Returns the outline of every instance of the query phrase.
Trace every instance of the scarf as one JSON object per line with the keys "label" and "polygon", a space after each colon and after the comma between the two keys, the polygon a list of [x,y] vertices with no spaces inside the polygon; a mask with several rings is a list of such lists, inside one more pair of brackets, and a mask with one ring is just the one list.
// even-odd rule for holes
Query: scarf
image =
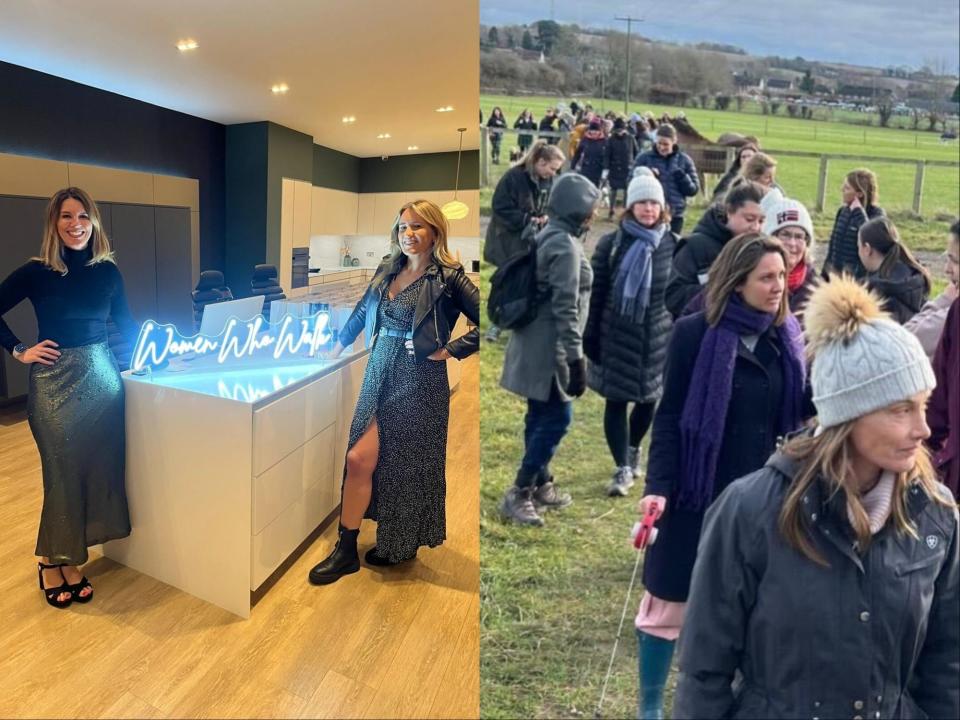
{"label": "scarf", "polygon": [[[760,312],[746,305],[738,294],[732,294],[720,322],[707,330],[698,353],[680,421],[681,475],[677,506],[690,510],[704,510],[713,500],[717,460],[724,437],[725,423],[730,400],[739,338],[743,335],[761,335],[769,329],[774,319],[774,314]],[[783,396],[777,435],[785,435],[801,426],[802,395],[805,383],[805,372],[802,331],[796,319],[790,314],[782,326],[776,328],[776,343],[780,351],[780,359],[783,376]]]}
{"label": "scarf", "polygon": [[614,283],[615,306],[620,316],[632,323],[638,323],[643,320],[649,303],[652,281],[652,254],[659,247],[666,225],[658,225],[652,228],[645,228],[633,218],[628,216],[623,221],[620,232],[635,238],[635,241],[625,253],[620,263]]}
{"label": "scarf", "polygon": [[800,261],[789,274],[787,280],[788,290],[790,294],[794,294],[803,285],[806,278],[808,266],[805,261]]}

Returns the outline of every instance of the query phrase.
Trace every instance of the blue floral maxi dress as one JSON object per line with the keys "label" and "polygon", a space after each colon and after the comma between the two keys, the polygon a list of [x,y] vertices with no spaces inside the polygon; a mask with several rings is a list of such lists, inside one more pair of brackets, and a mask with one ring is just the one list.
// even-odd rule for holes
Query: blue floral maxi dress
{"label": "blue floral maxi dress", "polygon": [[[439,546],[445,538],[445,464],[449,411],[449,386],[446,362],[426,360],[418,364],[405,345],[405,338],[379,333],[374,343],[366,369],[350,431],[348,450],[356,443],[376,416],[379,432],[379,456],[373,476],[373,494],[365,517],[377,520],[377,554],[394,562],[411,559],[420,545]],[[420,290],[426,279],[422,275],[391,300],[385,291],[378,308],[378,328],[410,333]]]}

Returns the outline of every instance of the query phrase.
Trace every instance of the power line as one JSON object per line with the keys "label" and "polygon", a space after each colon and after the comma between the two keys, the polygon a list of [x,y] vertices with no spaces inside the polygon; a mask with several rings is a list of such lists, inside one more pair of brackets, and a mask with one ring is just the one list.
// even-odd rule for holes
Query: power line
{"label": "power line", "polygon": [[626,79],[624,109],[624,113],[628,115],[628,109],[630,97],[631,75],[630,59],[631,37],[631,33],[632,23],[636,22],[639,23],[645,21],[641,18],[636,18],[629,16],[623,17],[615,16],[615,21],[625,21],[627,24],[626,47]]}

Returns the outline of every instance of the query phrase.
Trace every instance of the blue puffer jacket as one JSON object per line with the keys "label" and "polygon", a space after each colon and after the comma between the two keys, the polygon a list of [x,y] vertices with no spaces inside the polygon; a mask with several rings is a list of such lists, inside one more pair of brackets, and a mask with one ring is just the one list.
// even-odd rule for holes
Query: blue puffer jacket
{"label": "blue puffer jacket", "polygon": [[641,166],[650,168],[658,178],[663,186],[665,197],[673,217],[683,217],[686,205],[686,198],[696,195],[700,187],[696,168],[691,158],[676,145],[672,153],[667,156],[660,155],[655,148],[642,152],[637,158],[634,169]]}

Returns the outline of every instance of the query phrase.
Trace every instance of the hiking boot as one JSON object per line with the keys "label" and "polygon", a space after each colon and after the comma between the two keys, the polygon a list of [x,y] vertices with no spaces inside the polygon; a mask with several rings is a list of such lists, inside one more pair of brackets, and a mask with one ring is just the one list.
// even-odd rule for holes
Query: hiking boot
{"label": "hiking boot", "polygon": [[628,454],[628,464],[632,471],[633,479],[639,479],[643,474],[644,470],[641,463],[641,458],[640,449],[637,447],[630,447]]}
{"label": "hiking boot", "polygon": [[572,499],[571,494],[558,490],[554,482],[550,480],[536,487],[533,494],[532,499],[535,509],[539,510],[544,509],[548,510],[561,509],[565,508],[572,504]]}
{"label": "hiking boot", "polygon": [[608,495],[612,497],[620,496],[624,497],[628,495],[629,490],[634,484],[632,468],[629,466],[618,467],[613,475],[611,483],[608,488]]}
{"label": "hiking boot", "polygon": [[532,499],[534,489],[530,487],[521,488],[514,485],[507,490],[500,505],[500,512],[505,520],[527,525],[540,526],[544,524],[543,518],[538,514],[533,504]]}

